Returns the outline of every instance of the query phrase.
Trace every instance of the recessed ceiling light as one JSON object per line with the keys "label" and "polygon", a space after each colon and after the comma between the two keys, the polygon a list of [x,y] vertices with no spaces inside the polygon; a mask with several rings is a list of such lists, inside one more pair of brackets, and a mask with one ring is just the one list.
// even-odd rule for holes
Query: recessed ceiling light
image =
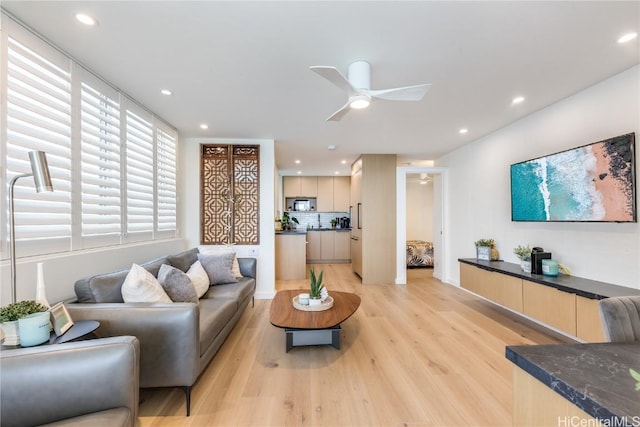
{"label": "recessed ceiling light", "polygon": [[297,174],[302,174],[302,171],[297,171]]}
{"label": "recessed ceiling light", "polygon": [[336,146],[334,145],[330,145],[326,148],[328,148],[328,150],[332,151],[336,149]]}
{"label": "recessed ceiling light", "polygon": [[208,129],[208,125],[203,123],[204,124],[200,124],[199,127],[204,130]]}
{"label": "recessed ceiling light", "polygon": [[296,164],[300,164],[302,162],[298,159],[296,159],[295,162]]}
{"label": "recessed ceiling light", "polygon": [[521,96],[517,96],[519,97],[515,97],[512,101],[512,104],[519,104],[523,102],[525,98]]}
{"label": "recessed ceiling light", "polygon": [[96,19],[89,15],[84,13],[77,13],[75,16],[76,19],[83,24],[89,26],[95,26],[99,23]]}
{"label": "recessed ceiling light", "polygon": [[621,37],[616,41],[619,43],[625,43],[630,41],[634,39],[638,36],[638,33],[634,32],[626,34],[625,35]]}
{"label": "recessed ceiling light", "polygon": [[468,131],[468,129],[464,128],[463,128],[459,130],[459,133],[462,134],[466,134]]}
{"label": "recessed ceiling light", "polygon": [[342,160],[341,163],[341,164],[345,164],[348,162],[346,160]]}
{"label": "recessed ceiling light", "polygon": [[341,173],[339,171],[335,171],[334,173],[335,175],[339,175]]}
{"label": "recessed ceiling light", "polygon": [[159,92],[161,92],[161,94],[168,96],[172,95],[172,91],[171,91],[167,89],[163,89]]}

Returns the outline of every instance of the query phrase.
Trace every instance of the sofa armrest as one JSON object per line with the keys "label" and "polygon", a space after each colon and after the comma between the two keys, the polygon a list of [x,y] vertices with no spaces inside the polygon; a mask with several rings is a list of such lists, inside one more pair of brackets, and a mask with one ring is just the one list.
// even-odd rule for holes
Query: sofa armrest
{"label": "sofa armrest", "polygon": [[256,279],[257,275],[257,258],[242,258],[238,257],[237,259],[239,264],[240,271],[243,277],[250,277]]}
{"label": "sofa armrest", "polygon": [[174,303],[160,304],[138,303],[75,303],[66,305],[73,320],[96,320],[101,323],[96,333],[100,337],[108,336],[131,335],[139,338],[141,351],[140,364],[140,387],[192,386],[199,374],[200,345],[199,336],[199,307],[192,303]]}
{"label": "sofa armrest", "polygon": [[2,375],[0,386],[0,415],[4,427],[38,425],[110,409],[125,407],[130,411],[130,426],[134,426],[137,417],[139,393],[138,381],[140,349],[138,340],[134,337],[127,336],[0,351],[0,368]]}

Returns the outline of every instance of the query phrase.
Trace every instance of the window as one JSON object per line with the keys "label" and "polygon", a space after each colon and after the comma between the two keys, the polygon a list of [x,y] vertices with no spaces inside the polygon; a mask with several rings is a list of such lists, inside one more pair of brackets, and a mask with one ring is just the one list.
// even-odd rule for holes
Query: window
{"label": "window", "polygon": [[120,107],[119,94],[112,89],[83,72],[81,87],[81,178],[80,182],[81,192],[81,231],[83,239],[83,247],[98,246],[104,244],[119,243],[121,231],[121,202]]}
{"label": "window", "polygon": [[[52,193],[36,193],[32,179],[20,178],[15,187],[16,249],[19,257],[89,248],[177,236],[177,134],[175,130],[99,77],[83,68],[57,49],[33,34],[3,13],[0,58],[2,101],[0,105],[0,121],[7,132],[0,132],[0,161],[3,192],[0,201],[0,218],[5,225],[0,231],[3,243],[8,240],[8,184],[15,175],[31,173],[28,151],[41,150],[46,152],[54,189]],[[8,258],[7,245],[1,245],[2,258]]]}

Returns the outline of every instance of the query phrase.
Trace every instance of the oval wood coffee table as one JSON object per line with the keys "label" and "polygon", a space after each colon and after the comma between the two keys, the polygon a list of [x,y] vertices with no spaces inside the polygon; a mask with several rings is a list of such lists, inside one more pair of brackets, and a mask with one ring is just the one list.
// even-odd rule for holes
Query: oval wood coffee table
{"label": "oval wood coffee table", "polygon": [[329,293],[334,301],[330,309],[322,311],[304,311],[294,308],[292,302],[293,298],[301,293],[309,292],[305,288],[296,290],[285,290],[277,292],[272,301],[270,308],[270,321],[275,327],[285,328],[286,344],[286,352],[290,351],[292,347],[312,345],[332,345],[335,349],[340,349],[340,324],[346,320],[358,309],[361,300],[359,296],[352,293],[333,291]]}

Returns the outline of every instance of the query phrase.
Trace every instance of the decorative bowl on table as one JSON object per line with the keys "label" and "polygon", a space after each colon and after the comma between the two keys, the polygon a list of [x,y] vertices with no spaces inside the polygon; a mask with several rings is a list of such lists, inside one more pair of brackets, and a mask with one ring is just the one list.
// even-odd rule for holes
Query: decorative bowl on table
{"label": "decorative bowl on table", "polygon": [[320,305],[306,305],[300,304],[298,300],[298,296],[295,296],[292,300],[293,306],[297,309],[303,311],[323,311],[332,308],[334,299],[330,296],[327,296],[321,303]]}

